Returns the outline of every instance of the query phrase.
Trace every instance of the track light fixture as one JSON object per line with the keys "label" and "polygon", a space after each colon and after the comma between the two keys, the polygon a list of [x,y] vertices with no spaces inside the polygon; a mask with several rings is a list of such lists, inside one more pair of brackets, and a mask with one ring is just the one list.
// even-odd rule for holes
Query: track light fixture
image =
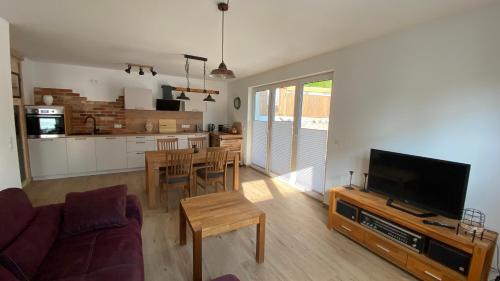
{"label": "track light fixture", "polygon": [[153,66],[149,65],[135,64],[129,63],[128,62],[127,67],[125,70],[126,73],[130,74],[132,69],[132,68],[139,69],[138,74],[142,76],[143,75],[145,74],[144,69],[149,69],[152,75],[152,76],[156,76],[158,73],[159,72],[155,71]]}

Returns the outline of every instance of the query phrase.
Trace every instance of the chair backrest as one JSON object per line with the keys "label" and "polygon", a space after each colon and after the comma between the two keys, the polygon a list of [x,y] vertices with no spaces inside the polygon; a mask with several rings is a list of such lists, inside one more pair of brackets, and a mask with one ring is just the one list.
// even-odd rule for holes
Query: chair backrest
{"label": "chair backrest", "polygon": [[206,148],[207,146],[206,142],[206,138],[202,137],[195,137],[193,138],[188,138],[188,146],[189,148],[193,148],[193,145],[196,145],[196,148]]}
{"label": "chair backrest", "polygon": [[157,142],[157,150],[163,151],[164,150],[177,150],[178,148],[178,138],[168,138],[166,139],[158,139]]}
{"label": "chair backrest", "polygon": [[207,158],[206,162],[208,166],[207,171],[208,173],[212,173],[225,172],[227,167],[227,158],[228,152],[227,148],[223,147],[210,147],[212,148],[207,148]]}
{"label": "chair backrest", "polygon": [[182,177],[190,176],[191,174],[193,163],[193,157],[194,149],[181,149],[179,150],[170,150],[166,151],[166,168],[167,173],[166,174],[167,178]]}

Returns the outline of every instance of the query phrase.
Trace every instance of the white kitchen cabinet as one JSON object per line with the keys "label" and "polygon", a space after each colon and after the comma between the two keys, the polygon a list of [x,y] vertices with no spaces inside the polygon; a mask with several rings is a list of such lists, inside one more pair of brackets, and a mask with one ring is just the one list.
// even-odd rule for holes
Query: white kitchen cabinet
{"label": "white kitchen cabinet", "polygon": [[31,173],[34,178],[42,177],[62,175],[66,174],[68,169],[67,162],[66,138],[51,138],[49,139],[29,139],[28,141],[30,158]]}
{"label": "white kitchen cabinet", "polygon": [[141,168],[145,167],[145,156],[144,151],[151,151],[156,150],[156,140],[154,136],[129,136],[126,138],[127,142],[127,168]]}
{"label": "white kitchen cabinet", "polygon": [[97,171],[102,171],[123,169],[127,169],[127,152],[126,137],[96,137],[96,153]]}
{"label": "white kitchen cabinet", "polygon": [[127,167],[130,168],[144,168],[145,166],[145,153],[143,152],[128,152],[127,155]]}
{"label": "white kitchen cabinet", "polygon": [[77,173],[94,172],[97,170],[96,155],[96,145],[95,138],[91,137],[77,137],[73,138],[66,138],[67,147],[68,169],[68,173]]}
{"label": "white kitchen cabinet", "polygon": [[151,89],[135,88],[124,88],[124,93],[125,109],[146,110],[156,110],[153,106],[153,93]]}

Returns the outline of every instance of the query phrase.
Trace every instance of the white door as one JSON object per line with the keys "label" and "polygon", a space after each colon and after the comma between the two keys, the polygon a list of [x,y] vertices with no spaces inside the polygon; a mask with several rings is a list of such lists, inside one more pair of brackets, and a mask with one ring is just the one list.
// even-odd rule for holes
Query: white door
{"label": "white door", "polygon": [[331,75],[310,78],[300,83],[301,93],[300,103],[301,101],[300,111],[298,115],[299,125],[297,136],[296,171],[296,185],[307,191],[314,191],[324,195],[325,185],[326,161],[330,106],[332,90],[332,80]]}
{"label": "white door", "polygon": [[95,142],[95,138],[91,137],[81,137],[77,138],[67,138],[67,142],[68,170],[69,173],[77,173],[92,172],[96,171],[96,159]]}
{"label": "white door", "polygon": [[294,127],[295,97],[295,93],[296,87],[293,85],[285,85],[281,86],[273,87],[271,110],[272,121],[270,125],[271,138],[270,139],[270,172],[274,175],[278,176],[286,180],[290,180],[290,176],[292,165],[292,159],[294,136],[293,131]]}
{"label": "white door", "polygon": [[67,173],[67,161],[66,138],[52,138],[48,139],[28,139],[31,172],[33,177],[41,177],[48,176],[63,175]]}
{"label": "white door", "polygon": [[270,90],[264,89],[265,90],[256,91],[254,94],[254,109],[252,127],[251,161],[253,165],[258,167],[267,171],[268,167],[267,160],[268,162],[268,142],[269,110]]}
{"label": "white door", "polygon": [[111,170],[126,169],[127,167],[127,161],[126,138],[124,137],[96,137],[96,153],[97,171],[104,171]]}

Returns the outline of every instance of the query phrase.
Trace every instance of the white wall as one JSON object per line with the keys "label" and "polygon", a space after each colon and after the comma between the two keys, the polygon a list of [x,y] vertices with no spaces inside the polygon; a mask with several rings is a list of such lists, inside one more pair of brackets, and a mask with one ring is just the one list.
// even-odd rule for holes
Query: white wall
{"label": "white wall", "polygon": [[11,83],[10,54],[9,23],[0,17],[0,190],[10,187],[21,187],[21,182],[20,177],[15,130],[13,106],[12,89]]}
{"label": "white wall", "polygon": [[[33,61],[29,59],[25,59],[23,63],[23,69],[25,102],[28,104],[33,104],[33,87],[63,88],[72,89],[90,100],[99,101],[114,101],[118,96],[123,95],[123,87],[138,87],[152,89],[155,97],[161,98],[161,85],[166,84],[184,87],[186,86],[186,81],[184,77],[161,75],[153,76],[146,70],[144,76],[139,76],[137,72],[133,72],[129,75],[123,70],[118,70],[72,65],[67,65]],[[212,89],[219,90],[220,94],[214,96],[216,103],[207,103],[207,112],[204,113],[205,130],[208,123],[223,124],[227,123],[227,116],[226,112],[227,104],[227,86],[225,82],[217,81],[207,81],[207,89]],[[197,79],[191,79],[191,88],[203,88],[203,80]],[[201,98],[200,94],[186,94],[192,98],[195,96]],[[195,67],[192,63],[191,67]]]}
{"label": "white wall", "polygon": [[242,109],[235,111],[231,101],[228,106],[229,121],[247,121],[249,87],[256,86],[321,72],[334,70],[334,90],[328,147],[326,188],[343,183],[341,179],[352,169],[357,172],[356,182],[361,183],[360,173],[367,171],[370,147],[468,163],[472,164],[466,207],[474,207],[486,212],[486,223],[491,228],[500,230],[500,206],[498,202],[500,191],[498,177],[500,173],[500,34],[500,4],[496,2],[488,7],[425,24],[326,54],[251,77],[231,82],[227,88],[233,97],[238,96],[242,99]]}

